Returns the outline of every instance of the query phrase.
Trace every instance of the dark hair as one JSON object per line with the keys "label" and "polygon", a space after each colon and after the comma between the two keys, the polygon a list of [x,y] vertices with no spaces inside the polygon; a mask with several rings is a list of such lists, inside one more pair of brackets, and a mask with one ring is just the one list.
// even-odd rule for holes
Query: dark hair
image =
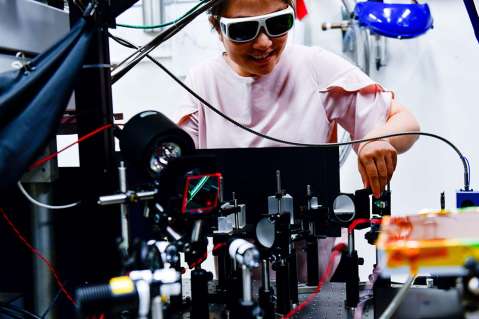
{"label": "dark hair", "polygon": [[[213,27],[215,29],[219,32],[220,31],[218,17],[223,15],[224,11],[226,10],[227,6],[231,0],[226,0],[212,7],[208,12],[209,16],[209,20]],[[281,0],[285,3],[289,5],[294,8],[295,6],[295,0]],[[260,1],[265,1],[263,0],[257,0]]]}

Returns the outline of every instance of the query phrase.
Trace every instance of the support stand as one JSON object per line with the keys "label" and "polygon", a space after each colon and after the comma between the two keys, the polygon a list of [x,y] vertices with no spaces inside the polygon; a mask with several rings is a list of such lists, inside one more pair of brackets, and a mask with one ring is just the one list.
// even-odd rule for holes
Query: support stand
{"label": "support stand", "polygon": [[289,257],[288,260],[289,275],[290,281],[290,294],[291,302],[294,306],[298,305],[299,301],[298,294],[298,282],[297,269],[296,250],[293,248]]}
{"label": "support stand", "polygon": [[[226,249],[220,249],[212,254],[217,257],[217,271],[218,281],[217,288],[221,291],[227,292],[229,287],[228,282],[229,284],[229,279],[232,275],[232,263],[230,258]],[[213,234],[213,244],[215,245],[227,242],[231,236],[228,234]]]}
{"label": "support stand", "polygon": [[288,313],[292,308],[290,292],[291,291],[289,279],[289,269],[287,261],[285,259],[281,259],[273,265],[273,268],[276,272],[276,282],[277,298],[276,309],[277,313],[284,315]]}
{"label": "support stand", "polygon": [[208,283],[212,278],[212,274],[203,269],[199,268],[195,268],[191,273],[191,295],[192,301],[191,314],[191,318],[196,319],[209,319],[208,287]]}
{"label": "support stand", "polygon": [[289,212],[275,215],[277,225],[275,228],[275,238],[276,238],[273,249],[273,256],[276,256],[277,260],[273,263],[273,268],[276,272],[276,288],[277,296],[276,311],[281,314],[286,314],[291,310],[292,306],[291,285],[297,285],[297,277],[295,282],[292,281],[290,269],[290,260],[292,253],[291,237],[290,216]]}
{"label": "support stand", "polygon": [[346,265],[347,269],[349,270],[348,275],[346,282],[346,298],[345,303],[346,307],[351,308],[356,308],[359,301],[359,265],[361,265],[365,262],[360,257],[359,259],[358,254],[355,249],[354,238],[354,230],[349,234],[348,241],[348,252],[343,255]]}
{"label": "support stand", "polygon": [[259,305],[263,311],[263,319],[273,319],[275,314],[274,301],[274,292],[271,286],[269,274],[269,261],[266,259],[262,259],[262,286],[259,291]]}
{"label": "support stand", "polygon": [[314,236],[308,236],[306,239],[307,266],[307,286],[316,286],[319,281],[319,264],[318,243],[318,239]]}

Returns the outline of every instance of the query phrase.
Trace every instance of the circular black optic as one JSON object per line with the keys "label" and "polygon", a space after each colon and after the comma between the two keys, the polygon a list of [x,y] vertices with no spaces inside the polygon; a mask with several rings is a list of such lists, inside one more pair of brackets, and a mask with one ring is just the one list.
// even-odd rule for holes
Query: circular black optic
{"label": "circular black optic", "polygon": [[173,142],[163,142],[153,147],[152,154],[149,161],[149,168],[155,175],[159,175],[164,168],[168,165],[169,160],[181,157],[182,151],[180,146]]}
{"label": "circular black optic", "polygon": [[194,143],[190,136],[164,115],[156,111],[145,111],[136,115],[127,122],[121,132],[120,139],[120,149],[125,159],[130,163],[136,166],[142,171],[147,172],[152,178],[157,178],[171,159],[190,154],[194,149]]}

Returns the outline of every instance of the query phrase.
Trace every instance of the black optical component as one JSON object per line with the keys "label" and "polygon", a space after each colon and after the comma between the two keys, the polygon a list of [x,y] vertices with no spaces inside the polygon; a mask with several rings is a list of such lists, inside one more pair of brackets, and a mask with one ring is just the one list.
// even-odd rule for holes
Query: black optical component
{"label": "black optical component", "polygon": [[145,111],[136,115],[126,123],[120,135],[120,145],[121,151],[126,161],[136,166],[142,171],[154,178],[158,178],[159,175],[172,159],[191,154],[195,147],[192,138],[183,130],[164,115],[156,111]]}

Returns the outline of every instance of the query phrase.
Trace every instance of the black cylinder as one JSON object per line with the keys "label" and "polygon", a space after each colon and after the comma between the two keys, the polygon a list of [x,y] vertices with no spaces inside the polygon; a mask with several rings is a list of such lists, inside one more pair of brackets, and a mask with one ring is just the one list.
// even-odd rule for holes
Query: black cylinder
{"label": "black cylinder", "polygon": [[290,276],[288,264],[285,259],[275,265],[276,277],[276,284],[277,298],[276,309],[277,313],[284,315],[288,313],[291,309],[291,304],[289,276]]}
{"label": "black cylinder", "polygon": [[[227,249],[220,249],[212,254],[217,257],[217,266],[218,270],[217,273],[218,279],[218,283],[217,288],[223,291],[228,291],[229,289],[228,278],[232,277],[231,271],[232,273],[232,268],[231,257],[230,257]],[[230,235],[218,234],[213,235],[213,245],[221,244],[225,243],[228,239]]]}
{"label": "black cylinder", "polygon": [[129,162],[140,167],[149,174],[154,174],[148,170],[149,166],[149,161],[154,149],[161,143],[168,142],[174,143],[180,147],[183,155],[187,155],[193,151],[195,147],[192,138],[183,130],[164,115],[156,111],[145,111],[136,115],[127,122],[120,134],[120,149],[125,159]]}
{"label": "black cylinder", "polygon": [[296,253],[295,249],[292,249],[290,256],[288,258],[289,280],[290,292],[290,296],[292,304],[296,304],[297,305],[299,301],[298,296],[298,283],[297,266]]}
{"label": "black cylinder", "polygon": [[313,236],[308,236],[306,240],[307,267],[307,282],[308,286],[316,286],[319,282],[319,266],[318,243],[318,239]]}
{"label": "black cylinder", "polygon": [[114,313],[120,310],[130,310],[137,309],[138,305],[138,296],[136,290],[129,293],[113,294],[110,285],[106,284],[102,285],[98,285],[79,288],[76,292],[76,300],[78,305],[77,309],[80,315],[83,316],[101,313]]}
{"label": "black cylinder", "polygon": [[212,275],[211,273],[199,268],[196,268],[191,273],[191,318],[196,319],[209,319],[208,288],[208,281],[212,279]]}
{"label": "black cylinder", "polygon": [[[174,312],[175,311],[181,310],[183,306],[183,299],[182,295],[183,293],[183,289],[181,288],[181,293],[179,295],[175,295],[170,297],[170,307],[169,309]],[[182,274],[182,269],[180,260],[179,259],[175,262],[171,263],[171,267],[173,268],[180,274]],[[180,275],[179,279],[180,285],[182,288],[182,276]]]}
{"label": "black cylinder", "polygon": [[347,307],[354,308],[356,307],[359,301],[359,260],[358,256],[357,251],[352,251],[354,252],[350,255],[346,253],[343,257],[348,266],[349,272],[348,277],[346,283],[346,299],[345,303]]}
{"label": "black cylinder", "polygon": [[274,298],[274,293],[272,289],[266,290],[265,290],[263,286],[259,291],[258,302],[260,308],[262,309],[263,313],[263,318],[266,319],[274,319],[275,315]]}
{"label": "black cylinder", "polygon": [[232,270],[232,271],[228,280],[228,286],[229,288],[227,302],[228,307],[232,308],[242,299],[243,295],[243,288],[242,275],[240,266],[238,266],[236,270]]}
{"label": "black cylinder", "polygon": [[218,268],[218,288],[223,289],[221,290],[226,290],[228,289],[227,278],[231,276],[230,258],[229,257],[223,249],[222,251],[221,251],[217,254]]}

